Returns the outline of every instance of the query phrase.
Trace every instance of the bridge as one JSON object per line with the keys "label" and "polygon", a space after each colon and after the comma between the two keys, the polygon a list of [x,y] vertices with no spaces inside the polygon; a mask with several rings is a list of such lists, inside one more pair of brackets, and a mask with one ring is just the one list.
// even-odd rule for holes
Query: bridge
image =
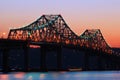
{"label": "bridge", "polygon": [[[116,69],[120,69],[120,64],[119,66],[120,58],[120,53],[113,51],[111,47],[108,45],[103,36],[100,30],[101,29],[86,29],[84,33],[79,36],[72,31],[65,21],[61,15],[42,15],[41,17],[34,22],[24,27],[19,28],[15,29],[10,29],[8,36],[8,40],[12,41],[12,39],[14,43],[14,41],[18,41],[15,44],[14,48],[16,45],[20,47],[21,45],[18,43],[22,43],[19,41],[23,41],[21,42],[24,43],[24,40],[26,45],[22,45],[26,47],[22,47],[26,49],[31,45],[36,45],[40,46],[41,52],[41,70],[46,70],[46,55],[47,51],[51,50],[56,51],[57,55],[57,66],[60,71],[61,69],[61,64],[62,66],[61,57],[61,52],[63,48],[79,50],[80,51],[84,51],[85,53],[85,70],[88,70],[88,62],[87,57],[88,59],[89,55],[96,55],[101,56],[100,58],[104,57],[109,59],[112,62],[110,63],[117,63],[115,64],[114,64],[114,68],[112,67],[112,69]],[[25,61],[26,59],[26,65],[27,66],[27,55],[28,55],[26,51]],[[6,57],[3,63],[7,64]],[[4,51],[3,49],[4,53],[6,53],[5,50]],[[7,50],[8,48],[6,44]],[[8,65],[4,65],[4,67],[6,66]],[[0,44],[2,43],[1,41]],[[5,45],[4,43],[3,45]],[[4,49],[6,49],[5,47]],[[6,54],[5,56],[7,56]],[[102,69],[101,67],[100,69]]]}

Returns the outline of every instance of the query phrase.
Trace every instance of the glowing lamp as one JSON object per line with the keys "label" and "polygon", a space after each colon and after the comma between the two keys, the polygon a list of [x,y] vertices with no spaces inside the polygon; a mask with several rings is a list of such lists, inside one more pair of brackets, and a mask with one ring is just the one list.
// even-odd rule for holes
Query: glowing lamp
{"label": "glowing lamp", "polygon": [[3,35],[7,34],[5,33],[4,31]]}

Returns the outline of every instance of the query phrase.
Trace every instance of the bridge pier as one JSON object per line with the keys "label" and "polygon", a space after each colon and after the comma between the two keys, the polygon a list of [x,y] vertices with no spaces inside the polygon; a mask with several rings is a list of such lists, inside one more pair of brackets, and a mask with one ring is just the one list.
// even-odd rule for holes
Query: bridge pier
{"label": "bridge pier", "polygon": [[46,45],[42,44],[44,45],[41,45],[40,51],[41,49],[41,56],[40,60],[41,62],[40,67],[40,71],[47,71],[46,66],[46,47],[47,49]]}
{"label": "bridge pier", "polygon": [[28,47],[26,46],[22,49],[24,49],[24,71],[27,72],[28,70],[28,63],[29,65],[28,56]]}
{"label": "bridge pier", "polygon": [[100,55],[98,55],[97,58],[98,70],[103,70],[102,61],[102,56]]}
{"label": "bridge pier", "polygon": [[58,45],[57,50],[57,70],[60,71],[62,66],[62,46],[60,45]]}
{"label": "bridge pier", "polygon": [[89,54],[87,50],[86,49],[84,56],[84,69],[82,70],[88,71],[89,69]]}
{"label": "bridge pier", "polygon": [[8,55],[9,49],[6,48],[2,50],[3,54],[3,63],[2,61],[3,69],[3,73],[8,73],[9,71],[8,59]]}

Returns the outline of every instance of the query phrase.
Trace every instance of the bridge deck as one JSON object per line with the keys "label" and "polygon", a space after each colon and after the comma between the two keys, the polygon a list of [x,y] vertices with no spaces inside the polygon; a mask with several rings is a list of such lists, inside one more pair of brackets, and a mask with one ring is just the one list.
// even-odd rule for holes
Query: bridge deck
{"label": "bridge deck", "polygon": [[26,47],[28,45],[28,41],[22,40],[17,40],[5,39],[0,39],[0,49],[9,48],[7,49],[15,48],[19,48]]}
{"label": "bridge deck", "polygon": [[[9,72],[12,70],[9,70],[8,65],[8,53],[10,49],[14,49],[18,48],[17,49],[21,48],[24,49],[25,53],[24,55],[25,57],[24,56],[25,62],[25,70],[23,71],[28,71],[28,47],[31,43],[33,45],[37,45],[41,46],[40,51],[41,49],[41,70],[29,70],[32,71],[42,71],[46,70],[45,68],[46,52],[50,50],[56,51],[57,55],[57,64],[58,70],[62,70],[60,66],[61,66],[61,60],[62,48],[73,49],[79,51],[85,51],[85,59],[86,71],[88,67],[88,62],[90,62],[86,59],[89,59],[89,56],[98,56],[102,58],[100,59],[104,58],[109,59],[111,61],[117,63],[115,64],[119,66],[119,64],[118,64],[120,61],[120,56],[116,56],[112,54],[108,54],[101,51],[94,50],[90,48],[82,47],[78,46],[80,45],[75,45],[69,44],[69,45],[54,43],[48,43],[42,42],[36,43],[38,42],[33,42],[29,43],[29,41],[21,40],[16,40],[4,39],[0,39],[0,50],[4,51],[3,52],[3,72]],[[52,71],[57,71],[55,70],[57,69],[53,70]],[[18,71],[20,70],[15,70]],[[52,70],[48,70],[50,71]]]}

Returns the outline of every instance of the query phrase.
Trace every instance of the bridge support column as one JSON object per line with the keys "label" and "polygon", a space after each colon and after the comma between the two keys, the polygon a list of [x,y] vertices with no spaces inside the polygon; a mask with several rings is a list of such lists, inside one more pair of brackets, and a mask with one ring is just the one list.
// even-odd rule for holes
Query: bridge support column
{"label": "bridge support column", "polygon": [[3,64],[2,62],[3,66],[3,73],[8,73],[9,71],[8,58],[8,54],[9,50],[7,49],[3,49],[2,53],[3,51]]}
{"label": "bridge support column", "polygon": [[26,47],[28,46],[24,47],[24,71],[27,72],[28,70],[28,66],[29,62],[28,59],[29,61],[28,56],[28,47]]}
{"label": "bridge support column", "polygon": [[41,56],[40,60],[41,58],[41,64],[40,62],[41,66],[40,64],[40,70],[43,71],[47,71],[46,66],[46,45],[41,45],[41,49],[40,47],[41,51]]}
{"label": "bridge support column", "polygon": [[98,70],[103,70],[102,58],[104,58],[100,55],[103,53],[99,53],[99,56],[98,54],[97,58]]}
{"label": "bridge support column", "polygon": [[84,69],[82,70],[88,71],[89,69],[89,52],[88,54],[87,49],[84,56]]}
{"label": "bridge support column", "polygon": [[62,49],[60,44],[57,48],[57,70],[60,71],[62,66]]}

